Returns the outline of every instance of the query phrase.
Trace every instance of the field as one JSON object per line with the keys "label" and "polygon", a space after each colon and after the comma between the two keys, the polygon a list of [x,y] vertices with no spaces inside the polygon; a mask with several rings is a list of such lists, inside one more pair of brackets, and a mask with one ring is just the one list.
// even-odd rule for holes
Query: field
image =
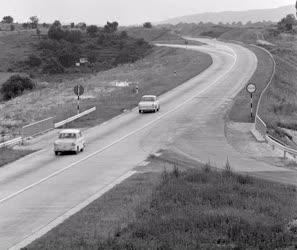
{"label": "field", "polygon": [[[55,116],[57,122],[72,115],[76,114],[76,97],[73,93],[73,87],[81,83],[85,89],[85,93],[82,97],[81,104],[81,110],[96,106],[98,110],[84,119],[75,122],[75,126],[84,127],[96,125],[136,106],[142,94],[153,94],[160,95],[202,72],[211,65],[212,61],[209,55],[178,49],[156,47],[151,54],[133,64],[126,64],[113,69],[73,80],[69,80],[53,82],[45,82],[39,83],[37,90],[25,94],[10,101],[1,104],[0,125],[12,134],[17,134],[20,127],[31,122],[40,120],[48,117]],[[133,92],[137,84],[139,87],[139,94]],[[122,83],[128,83],[128,87],[119,87]]]}
{"label": "field", "polygon": [[207,165],[203,165],[190,161],[179,155],[169,152],[163,152],[163,156],[150,158],[151,164],[147,167],[138,169],[140,172],[122,183],[45,235],[32,243],[25,249],[292,249],[297,245],[296,226],[289,226],[297,214],[296,188],[233,173],[228,167],[223,171],[216,170]]}
{"label": "field", "polygon": [[25,60],[29,55],[33,53],[35,47],[38,43],[38,38],[34,32],[25,31],[19,32],[10,32],[10,33],[1,31],[0,34],[0,72],[6,72],[11,69],[12,69],[14,64],[19,61]]}

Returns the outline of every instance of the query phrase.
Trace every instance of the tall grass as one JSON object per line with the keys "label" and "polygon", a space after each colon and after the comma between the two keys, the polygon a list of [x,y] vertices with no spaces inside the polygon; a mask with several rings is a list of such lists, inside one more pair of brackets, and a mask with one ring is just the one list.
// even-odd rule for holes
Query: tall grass
{"label": "tall grass", "polygon": [[[233,173],[229,169],[219,173],[207,167],[199,171],[193,170],[179,173],[178,177],[174,174],[175,170],[171,173],[166,173],[166,177],[156,189],[149,207],[137,215],[137,220],[116,236],[107,241],[101,242],[98,249],[277,249],[282,249],[296,246],[297,242],[296,234],[287,230],[287,223],[297,214],[296,203],[296,188],[288,187]],[[227,176],[225,171],[230,171]]]}

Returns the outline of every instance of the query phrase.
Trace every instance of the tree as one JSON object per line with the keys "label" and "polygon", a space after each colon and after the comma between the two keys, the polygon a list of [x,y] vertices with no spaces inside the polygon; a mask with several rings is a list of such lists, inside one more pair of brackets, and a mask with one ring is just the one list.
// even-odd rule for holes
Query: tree
{"label": "tree", "polygon": [[71,25],[70,26],[72,29],[75,28],[75,23],[73,22],[69,24]]}
{"label": "tree", "polygon": [[288,15],[279,22],[278,23],[277,25],[279,30],[284,31],[292,31],[293,27],[296,23],[296,19],[294,15],[292,14],[290,14]]}
{"label": "tree", "polygon": [[10,31],[14,31],[15,29],[15,27],[12,23],[10,26]]}
{"label": "tree", "polygon": [[98,31],[98,27],[95,25],[91,25],[87,27],[87,34],[91,36],[95,36]]}
{"label": "tree", "polygon": [[109,33],[113,33],[117,31],[119,25],[118,22],[111,22],[113,23],[108,22],[107,23],[104,27],[104,32]]}
{"label": "tree", "polygon": [[64,36],[64,30],[63,32],[62,27],[60,21],[56,20],[50,27],[48,31],[48,36],[50,39],[59,40],[63,38]]}
{"label": "tree", "polygon": [[5,23],[9,24],[13,23],[13,17],[9,16],[4,16],[2,22]]}
{"label": "tree", "polygon": [[40,29],[37,28],[36,30],[36,34],[39,38],[40,39],[41,32]]}
{"label": "tree", "polygon": [[144,28],[152,28],[152,26],[151,22],[145,22],[143,25]]}
{"label": "tree", "polygon": [[35,29],[36,28],[37,28],[39,20],[37,16],[32,16],[29,18],[31,23],[31,28]]}

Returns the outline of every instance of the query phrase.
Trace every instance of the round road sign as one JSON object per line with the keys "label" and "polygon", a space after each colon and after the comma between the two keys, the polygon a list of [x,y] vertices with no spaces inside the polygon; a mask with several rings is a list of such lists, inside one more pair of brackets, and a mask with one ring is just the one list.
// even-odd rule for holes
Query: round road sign
{"label": "round road sign", "polygon": [[77,85],[74,87],[74,91],[75,95],[83,95],[84,91],[84,90],[83,86],[79,85]]}
{"label": "round road sign", "polygon": [[255,84],[248,84],[246,88],[249,93],[251,94],[255,92],[256,91],[256,87]]}

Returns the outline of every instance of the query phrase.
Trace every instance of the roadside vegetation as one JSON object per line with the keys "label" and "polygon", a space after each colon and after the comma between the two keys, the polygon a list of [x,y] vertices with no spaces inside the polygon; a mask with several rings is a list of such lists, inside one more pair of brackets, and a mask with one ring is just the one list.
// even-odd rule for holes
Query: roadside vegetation
{"label": "roadside vegetation", "polygon": [[0,167],[2,167],[7,164],[17,160],[25,156],[34,152],[35,151],[29,150],[16,150],[9,148],[4,148],[0,149]]}
{"label": "roadside vegetation", "polygon": [[25,249],[287,249],[296,247],[297,243],[296,224],[294,224],[297,214],[296,188],[266,181],[232,172],[231,166],[227,163],[224,171],[215,170],[210,166],[192,162],[179,155],[170,152],[166,152],[159,157],[151,157],[151,165],[138,169],[146,173],[138,173],[122,183],[45,235],[32,243]]}
{"label": "roadside vegetation", "polygon": [[[54,116],[59,121],[76,114],[76,97],[73,92],[73,87],[81,83],[85,87],[85,92],[81,99],[81,111],[96,106],[97,111],[83,119],[77,121],[70,126],[84,127],[97,125],[119,114],[136,106],[141,96],[148,93],[153,94],[160,95],[174,88],[200,73],[206,69],[211,65],[212,61],[210,56],[202,53],[171,48],[155,47],[151,54],[140,60],[132,64],[125,64],[109,70],[76,79],[51,82],[38,82],[34,91],[26,93],[2,104],[2,108],[3,112],[0,113],[0,126],[8,132],[17,134],[21,127],[31,122]],[[139,86],[139,93],[135,93],[135,86]]]}
{"label": "roadside vegetation", "polygon": [[[271,59],[268,54],[248,44],[252,43],[263,47],[271,52],[276,62],[276,73],[272,83],[263,97],[260,108],[260,116],[264,120],[268,127],[268,133],[285,144],[292,147],[297,148],[297,117],[296,113],[297,107],[296,97],[297,93],[296,81],[297,61],[297,49],[296,45],[297,39],[297,22],[294,15],[290,14],[283,18],[278,23],[264,22],[243,24],[239,23],[214,25],[210,23],[190,24],[180,24],[170,27],[178,34],[193,36],[205,36],[228,41],[236,41],[243,42],[251,50],[255,53],[259,61],[258,68],[250,82],[255,82],[258,88],[257,92],[254,96],[254,113],[259,99],[259,95],[269,80],[273,65]],[[238,122],[251,122],[249,115],[249,103],[250,99],[248,94],[244,88],[236,98],[233,106],[228,117],[233,121]]]}
{"label": "roadside vegetation", "polygon": [[257,108],[260,96],[262,92],[265,88],[269,82],[272,76],[274,65],[271,56],[260,48],[253,46],[248,46],[247,44],[247,48],[254,52],[257,57],[258,63],[257,68],[254,74],[250,80],[250,82],[256,84],[257,90],[253,95],[253,119],[251,119],[250,112],[250,95],[244,87],[236,97],[235,96],[234,102],[231,109],[229,113],[229,119],[234,122],[245,123],[254,122]]}

